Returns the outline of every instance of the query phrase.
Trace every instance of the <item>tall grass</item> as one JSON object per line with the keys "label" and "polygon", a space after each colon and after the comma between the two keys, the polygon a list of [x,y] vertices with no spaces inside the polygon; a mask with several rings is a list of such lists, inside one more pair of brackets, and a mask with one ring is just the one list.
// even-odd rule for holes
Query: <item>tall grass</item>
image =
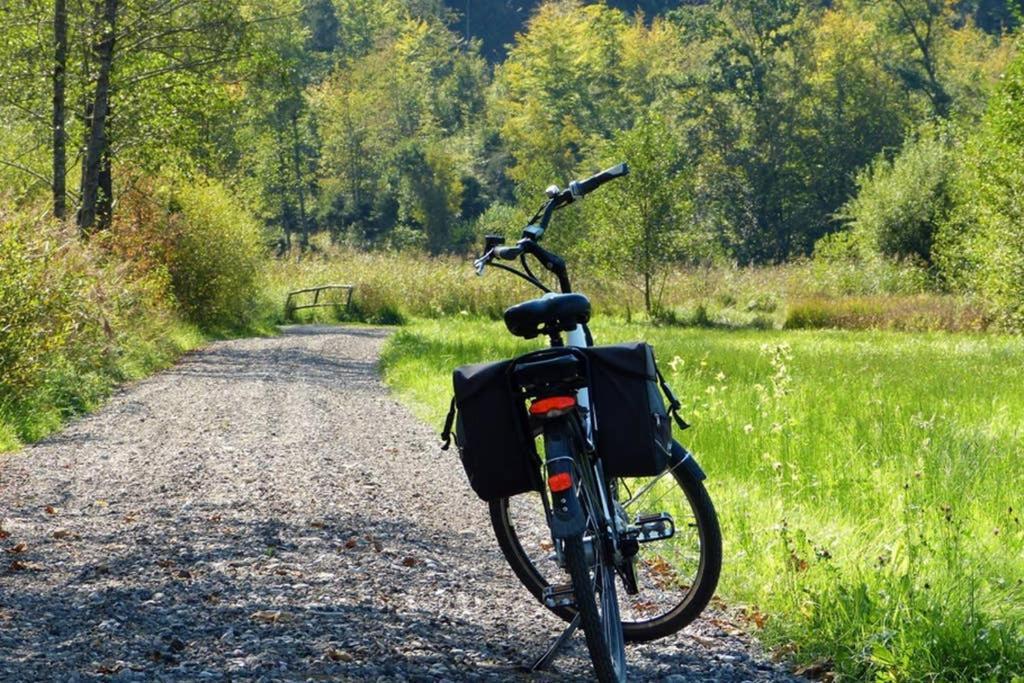
{"label": "tall grass", "polygon": [[[800,262],[773,267],[743,268],[725,265],[673,269],[657,288],[658,304],[650,315],[643,309],[641,292],[622,282],[592,276],[584,264],[573,269],[574,284],[592,299],[595,309],[630,320],[652,320],[661,323],[701,326],[771,328],[786,325],[791,305],[798,308],[792,325],[852,327],[889,327],[899,329],[976,329],[987,325],[965,302],[950,296],[926,293],[929,283],[926,274],[912,265],[877,261],[855,268],[846,263]],[[279,320],[285,320],[284,302],[288,291],[323,284],[352,284],[356,286],[351,310],[298,311],[295,320],[331,320],[340,318],[370,322],[396,322],[412,317],[438,317],[452,315],[478,315],[498,320],[505,307],[516,300],[534,296],[536,291],[516,278],[490,270],[481,279],[472,275],[472,259],[467,256],[429,257],[411,252],[363,252],[334,246],[320,238],[313,253],[274,260],[269,267],[269,295]],[[870,303],[871,315],[832,315],[831,304],[852,297]],[[866,303],[854,311],[862,313]]]}
{"label": "tall grass", "polygon": [[[744,607],[763,628],[761,638],[802,662],[825,662],[841,675],[858,680],[1011,680],[1024,674],[1024,526],[1020,523],[1024,481],[1024,340],[1008,337],[825,331],[726,331],[659,328],[598,320],[593,326],[599,342],[644,338],[653,344],[694,428],[678,436],[698,454],[722,519],[726,557],[720,594]],[[457,364],[509,356],[534,346],[511,338],[500,325],[482,320],[418,321],[392,338],[384,358],[387,380],[428,419],[439,420],[446,408],[451,368]]]}

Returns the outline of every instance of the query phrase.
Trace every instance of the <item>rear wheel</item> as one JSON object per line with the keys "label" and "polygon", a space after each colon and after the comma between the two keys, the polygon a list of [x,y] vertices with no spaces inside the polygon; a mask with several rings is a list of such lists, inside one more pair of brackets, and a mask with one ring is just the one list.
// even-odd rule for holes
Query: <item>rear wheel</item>
{"label": "rear wheel", "polygon": [[[623,582],[617,586],[624,637],[627,642],[649,641],[674,633],[691,623],[704,609],[715,591],[721,567],[721,536],[714,507],[702,482],[678,460],[659,477],[616,479],[613,486],[618,502],[618,513],[631,522],[639,516],[669,512],[675,525],[675,535],[669,539],[640,544],[632,564],[632,570],[639,593],[628,595]],[[562,571],[557,562],[539,495],[527,494],[490,503],[491,520],[500,547],[514,573],[539,601],[543,601],[543,589],[550,584],[557,584]],[[567,622],[575,616],[575,609],[561,607],[552,610]]]}

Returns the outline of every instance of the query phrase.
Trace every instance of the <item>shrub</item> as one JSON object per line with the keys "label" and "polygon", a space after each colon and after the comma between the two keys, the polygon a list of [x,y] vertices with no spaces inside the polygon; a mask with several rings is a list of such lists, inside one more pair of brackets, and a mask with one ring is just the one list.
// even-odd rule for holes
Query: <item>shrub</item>
{"label": "shrub", "polygon": [[978,294],[1006,328],[1024,332],[1024,56],[1020,56],[1010,67],[1000,87],[991,99],[980,129],[966,144],[954,183],[955,211],[939,232],[937,247],[937,261],[944,276],[955,285]]}
{"label": "shrub", "polygon": [[[74,388],[61,381],[78,369],[88,371],[92,365],[103,365],[107,340],[104,327],[109,327],[98,304],[96,275],[91,270],[87,253],[74,234],[60,225],[19,213],[0,213],[0,329],[0,410],[9,415],[24,403],[39,400],[41,395],[57,390],[74,395]],[[31,426],[25,426],[21,432],[33,432]]]}
{"label": "shrub", "polygon": [[915,257],[929,262],[935,231],[950,209],[949,183],[953,168],[950,138],[945,132],[926,127],[916,138],[909,139],[893,160],[881,155],[857,176],[857,195],[842,207],[839,217],[847,223],[852,233],[851,239],[832,246],[851,251],[897,258]]}
{"label": "shrub", "polygon": [[190,180],[168,177],[154,181],[140,180],[137,188],[122,199],[123,208],[115,223],[111,240],[114,249],[140,272],[165,274],[177,305],[188,319],[210,331],[242,330],[252,326],[266,309],[263,298],[264,252],[262,231],[253,218],[240,209],[223,185],[203,178]]}
{"label": "shrub", "polygon": [[114,248],[114,235],[99,234],[87,243],[69,226],[32,216],[27,210],[19,211],[0,209],[0,425],[0,451],[14,448],[18,441],[34,440],[57,428],[63,418],[87,410],[103,397],[115,382],[141,375],[170,361],[179,351],[198,342],[197,336],[177,320],[168,292],[167,276],[158,269],[146,271],[140,263],[125,263],[119,250]]}

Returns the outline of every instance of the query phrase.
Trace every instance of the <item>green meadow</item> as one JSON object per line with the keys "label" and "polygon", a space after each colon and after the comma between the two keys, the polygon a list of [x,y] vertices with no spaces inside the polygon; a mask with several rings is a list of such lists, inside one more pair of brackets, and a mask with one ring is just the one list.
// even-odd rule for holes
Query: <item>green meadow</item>
{"label": "green meadow", "polygon": [[[653,344],[663,370],[681,399],[692,428],[676,436],[694,452],[709,476],[707,485],[720,513],[726,555],[719,595],[742,613],[764,643],[804,664],[822,663],[841,677],[881,680],[1020,680],[1024,673],[1024,533],[1020,509],[1024,502],[1024,339],[987,335],[845,331],[736,331],[658,327],[597,320],[591,325],[599,343],[644,339]],[[501,323],[463,316],[438,320],[416,320],[398,331],[385,351],[384,366],[388,383],[423,417],[440,425],[450,397],[450,370],[458,364],[508,357],[538,346],[509,336]]]}

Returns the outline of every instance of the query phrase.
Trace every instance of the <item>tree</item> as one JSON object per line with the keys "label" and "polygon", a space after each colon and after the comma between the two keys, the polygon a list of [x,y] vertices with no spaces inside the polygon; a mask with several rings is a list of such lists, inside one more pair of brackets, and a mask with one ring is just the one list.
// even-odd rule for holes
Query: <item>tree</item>
{"label": "tree", "polygon": [[953,212],[940,228],[935,247],[936,259],[945,278],[959,288],[977,294],[989,309],[1009,330],[1024,331],[1024,58],[1018,56],[1007,72],[1002,83],[992,97],[980,128],[969,137],[957,162],[957,171],[952,183]]}
{"label": "tree", "polygon": [[670,266],[681,261],[700,262],[712,256],[715,251],[710,236],[702,233],[692,220],[693,202],[689,163],[675,136],[662,119],[646,117],[630,130],[622,132],[602,147],[599,157],[601,166],[628,160],[631,173],[604,186],[584,203],[587,221],[592,226],[584,241],[586,255],[600,267],[629,283],[642,293],[645,310],[651,315],[659,309],[665,274]]}
{"label": "tree", "polygon": [[519,36],[506,61],[497,71],[495,117],[503,138],[516,162],[508,172],[520,185],[525,196],[535,196],[551,182],[565,182],[594,145],[633,121],[628,98],[624,97],[621,65],[623,37],[628,27],[624,14],[600,4],[583,6],[575,0],[544,3],[529,22],[527,32]]}

